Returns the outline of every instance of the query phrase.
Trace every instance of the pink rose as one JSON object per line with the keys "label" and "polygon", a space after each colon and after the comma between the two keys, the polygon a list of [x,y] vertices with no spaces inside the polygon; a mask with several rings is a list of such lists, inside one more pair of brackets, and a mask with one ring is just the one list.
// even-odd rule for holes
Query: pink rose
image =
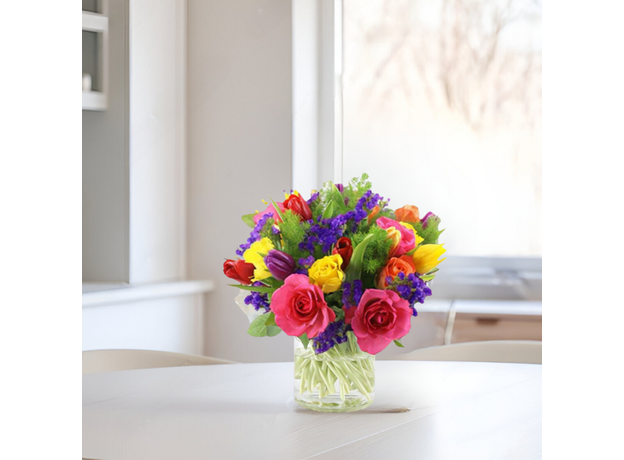
{"label": "pink rose", "polygon": [[407,301],[403,299],[394,291],[387,290],[367,289],[363,295],[358,305],[351,323],[354,333],[357,337],[360,348],[367,353],[376,354],[381,351],[392,341],[403,337],[410,331],[412,311]]}
{"label": "pink rose", "polygon": [[415,248],[415,237],[414,232],[396,221],[385,217],[381,217],[377,219],[376,223],[379,227],[387,230],[389,228],[395,228],[400,234],[400,239],[391,251],[390,256],[400,256]]}
{"label": "pink rose", "polygon": [[[264,211],[256,213],[253,217],[254,222],[256,225],[264,215],[268,213],[272,213],[274,221],[279,224],[281,221],[278,214],[275,209],[274,205],[270,204]],[[285,208],[283,204],[278,202],[277,204],[281,212],[285,212]]]}
{"label": "pink rose", "polygon": [[289,336],[299,336],[306,332],[308,338],[313,338],[325,329],[329,323],[335,320],[335,313],[326,303],[322,290],[317,286],[310,283],[307,275],[294,274],[285,279],[285,284],[274,292],[271,301],[271,309],[275,315],[275,323]]}

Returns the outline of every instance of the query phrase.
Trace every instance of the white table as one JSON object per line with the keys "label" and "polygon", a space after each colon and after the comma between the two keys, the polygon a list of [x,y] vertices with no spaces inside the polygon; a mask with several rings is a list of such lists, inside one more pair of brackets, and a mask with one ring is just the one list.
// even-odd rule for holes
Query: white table
{"label": "white table", "polygon": [[293,398],[293,363],[221,365],[150,369],[83,375],[83,457],[99,459],[335,459],[381,459],[402,458],[435,459],[541,459],[541,366],[524,364],[376,361],[376,396],[374,404],[359,412],[339,414],[308,411],[296,405]]}

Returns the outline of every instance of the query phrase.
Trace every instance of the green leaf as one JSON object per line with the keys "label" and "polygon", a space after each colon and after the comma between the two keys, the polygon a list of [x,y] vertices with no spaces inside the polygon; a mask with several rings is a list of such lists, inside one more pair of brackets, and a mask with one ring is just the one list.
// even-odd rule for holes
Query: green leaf
{"label": "green leaf", "polygon": [[309,341],[308,336],[307,338],[307,333],[305,333],[300,336],[299,337],[299,338],[302,343],[304,348],[307,348]]}
{"label": "green leaf", "polygon": [[249,335],[256,337],[262,337],[267,336],[272,337],[280,333],[281,329],[275,324],[275,317],[273,312],[269,312],[271,313],[261,315],[252,322],[249,327],[247,331]]}
{"label": "green leaf", "polygon": [[334,208],[334,201],[330,201],[327,205],[322,215],[322,218],[325,219],[330,219],[332,216],[333,218]]}
{"label": "green leaf", "polygon": [[277,289],[273,287],[257,286],[237,285],[231,284],[228,286],[236,287],[240,289],[262,293],[268,293],[270,294],[272,293]]}
{"label": "green leaf", "polygon": [[420,278],[424,281],[429,281],[434,279],[435,278],[435,274],[431,274],[427,275],[421,275]]}
{"label": "green leaf", "polygon": [[355,247],[352,255],[351,260],[346,272],[346,281],[351,282],[356,279],[361,279],[361,274],[363,262],[364,253],[373,235],[369,234]]}
{"label": "green leaf", "polygon": [[401,348],[404,348],[404,345],[398,340],[394,340],[395,345]]}
{"label": "green leaf", "polygon": [[267,335],[267,328],[266,323],[268,315],[264,314],[255,319],[250,325],[247,332],[250,335],[256,337],[263,337]]}
{"label": "green leaf", "polygon": [[275,317],[274,313],[272,312],[271,312],[266,316],[268,316],[266,322],[264,323],[268,326],[276,326]]}
{"label": "green leaf", "polygon": [[243,222],[249,226],[249,227],[253,228],[255,227],[255,223],[253,219],[254,215],[255,217],[255,212],[251,214],[243,215],[242,218]]}
{"label": "green leaf", "polygon": [[275,201],[271,198],[270,198],[273,205],[281,221],[282,220],[283,222],[283,215],[279,207]]}
{"label": "green leaf", "polygon": [[283,283],[285,282],[275,279],[274,277],[270,277],[262,280],[263,283],[268,285],[273,288],[277,289],[285,284]]}

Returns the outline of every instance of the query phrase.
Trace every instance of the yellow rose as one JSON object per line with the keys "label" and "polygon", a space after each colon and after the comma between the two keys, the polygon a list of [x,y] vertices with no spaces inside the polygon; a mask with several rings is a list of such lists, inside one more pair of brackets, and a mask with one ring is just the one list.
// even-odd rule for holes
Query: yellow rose
{"label": "yellow rose", "polygon": [[416,272],[420,274],[426,274],[432,270],[441,262],[446,259],[438,260],[438,258],[447,251],[442,246],[442,244],[425,244],[417,248],[413,255],[413,260],[416,268]]}
{"label": "yellow rose", "polygon": [[261,280],[272,276],[264,262],[264,258],[270,250],[274,249],[274,246],[270,240],[271,239],[265,237],[260,240],[253,243],[243,254],[245,262],[253,264],[255,268],[253,282]]}
{"label": "yellow rose", "polygon": [[420,237],[417,233],[415,229],[411,224],[404,222],[399,222],[402,226],[410,230],[414,233],[415,239],[415,245],[417,246],[424,241],[424,238]]}
{"label": "yellow rose", "polygon": [[329,293],[334,292],[340,289],[345,276],[343,271],[341,270],[342,258],[339,254],[334,254],[336,255],[327,256],[314,262],[309,271],[310,282],[320,287],[323,293]]}

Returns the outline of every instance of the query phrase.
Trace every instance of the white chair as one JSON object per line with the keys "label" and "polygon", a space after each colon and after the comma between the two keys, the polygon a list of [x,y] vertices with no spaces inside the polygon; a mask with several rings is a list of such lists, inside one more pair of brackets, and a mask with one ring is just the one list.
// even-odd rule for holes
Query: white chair
{"label": "white chair", "polygon": [[95,350],[82,352],[82,374],[86,374],[126,370],[196,365],[233,364],[234,362],[209,357],[170,352],[146,350],[136,350],[110,349],[108,350]]}
{"label": "white chair", "polygon": [[500,340],[498,341],[487,341],[460,343],[420,349],[392,358],[398,360],[423,361],[463,361],[542,364],[542,341],[512,340]]}

